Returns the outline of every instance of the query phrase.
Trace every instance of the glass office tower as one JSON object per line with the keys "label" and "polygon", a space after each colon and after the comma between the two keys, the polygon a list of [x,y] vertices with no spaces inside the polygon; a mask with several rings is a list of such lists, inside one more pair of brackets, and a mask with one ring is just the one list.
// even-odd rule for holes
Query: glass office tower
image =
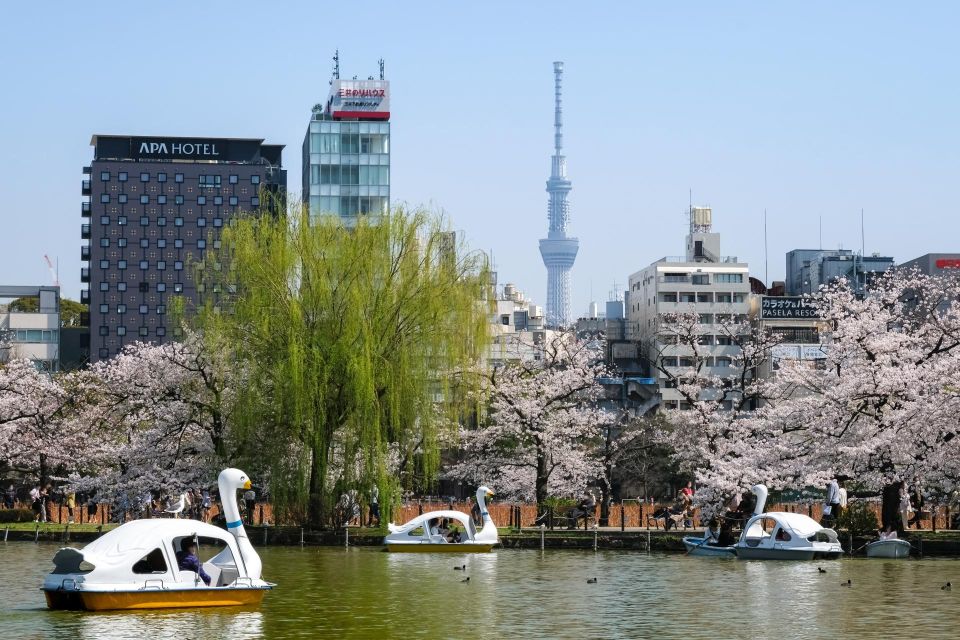
{"label": "glass office tower", "polygon": [[390,127],[388,105],[388,83],[384,81],[343,81],[334,79],[326,106],[315,106],[303,145],[303,202],[308,208],[312,219],[322,215],[337,215],[350,227],[362,216],[377,217],[388,214],[390,193]]}

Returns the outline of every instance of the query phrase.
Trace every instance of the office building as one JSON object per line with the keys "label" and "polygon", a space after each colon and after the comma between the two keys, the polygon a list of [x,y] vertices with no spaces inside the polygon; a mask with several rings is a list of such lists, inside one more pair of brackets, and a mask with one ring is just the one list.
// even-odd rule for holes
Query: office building
{"label": "office building", "polygon": [[81,291],[81,301],[90,307],[90,361],[94,362],[114,356],[124,345],[137,341],[160,343],[173,338],[167,322],[167,308],[173,296],[183,296],[192,303],[197,293],[190,274],[191,262],[201,260],[208,248],[218,248],[221,228],[238,211],[260,211],[262,200],[286,191],[286,176],[281,160],[283,145],[265,145],[263,139],[231,138],[133,137],[127,136],[93,135],[94,159],[84,170],[83,194],[90,199],[82,203],[82,238],[90,242],[81,247],[81,257],[87,264],[81,270],[81,280],[90,287]]}
{"label": "office building", "polygon": [[380,80],[342,80],[339,76],[339,61],[336,65],[329,93],[325,103],[314,106],[302,148],[302,200],[312,219],[322,215],[340,216],[346,226],[353,226],[363,216],[374,220],[390,212],[390,139],[389,82],[384,80],[381,60]]}
{"label": "office building", "polygon": [[60,370],[60,289],[56,286],[0,286],[0,363],[19,358],[29,359],[41,370],[53,373]]}
{"label": "office building", "polygon": [[898,265],[897,269],[916,269],[921,273],[931,276],[937,276],[947,274],[955,274],[960,273],[960,253],[929,253]]}
{"label": "office building", "polygon": [[875,253],[868,257],[848,250],[825,250],[797,249],[786,253],[786,295],[793,296],[816,293],[821,287],[844,277],[856,291],[862,291],[876,274],[884,272],[893,266],[893,258],[881,256]]}
{"label": "office building", "polygon": [[690,229],[686,239],[685,256],[661,258],[646,268],[631,275],[626,301],[627,310],[626,337],[638,344],[643,356],[650,364],[651,376],[656,377],[662,404],[666,408],[684,408],[680,395],[675,388],[669,388],[661,366],[677,372],[695,365],[690,348],[670,343],[661,330],[669,314],[697,313],[704,333],[700,343],[707,355],[706,367],[701,373],[722,377],[731,375],[733,361],[740,351],[718,325],[725,322],[744,322],[749,310],[750,285],[748,264],[739,262],[737,258],[720,254],[720,234],[712,232],[712,210],[705,207],[690,207],[689,212]]}

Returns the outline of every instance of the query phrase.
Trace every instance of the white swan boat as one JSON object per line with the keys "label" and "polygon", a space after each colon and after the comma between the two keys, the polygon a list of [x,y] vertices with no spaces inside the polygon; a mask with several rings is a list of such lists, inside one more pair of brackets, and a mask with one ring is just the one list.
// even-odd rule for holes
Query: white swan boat
{"label": "white swan boat", "polygon": [[911,544],[905,540],[893,538],[894,539],[877,540],[866,545],[866,556],[872,558],[905,558],[910,556]]}
{"label": "white swan boat", "polygon": [[834,529],[825,528],[808,516],[801,514],[785,512],[762,512],[767,496],[766,486],[757,484],[751,490],[757,497],[757,506],[754,514],[746,524],[739,540],[735,546],[737,557],[744,559],[808,560],[816,558],[839,558],[844,553]]}
{"label": "white swan boat", "polygon": [[[482,518],[482,528],[478,531],[470,515],[459,511],[449,510],[431,511],[418,516],[403,525],[388,524],[389,534],[383,539],[388,551],[395,552],[488,552],[499,541],[497,529],[486,507],[486,497],[494,495],[492,491],[484,485],[477,490],[476,496]],[[437,532],[436,527],[444,519],[459,522],[461,538],[459,542],[451,542],[443,535]]]}
{"label": "white swan boat", "polygon": [[[245,473],[236,469],[225,469],[219,474],[218,483],[228,531],[199,521],[182,519],[146,519],[129,522],[105,534],[81,549],[61,548],[54,557],[55,570],[46,576],[42,588],[50,609],[110,610],[252,605],[258,604],[273,584],[261,580],[262,563],[246,535],[238,509],[236,495],[237,489],[249,489],[251,484]],[[195,571],[178,569],[178,555],[189,542],[218,547],[220,552],[201,565],[211,579],[208,587]]]}

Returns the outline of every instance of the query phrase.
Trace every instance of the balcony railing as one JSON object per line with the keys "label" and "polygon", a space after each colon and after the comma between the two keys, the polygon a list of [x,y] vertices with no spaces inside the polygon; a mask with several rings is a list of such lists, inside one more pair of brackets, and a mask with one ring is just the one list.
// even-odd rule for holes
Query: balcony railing
{"label": "balcony railing", "polygon": [[89,304],[90,300],[90,293],[88,289],[82,289],[80,292],[80,302],[83,304]]}
{"label": "balcony railing", "polygon": [[82,217],[90,217],[91,213],[91,202],[81,202],[81,213]]}
{"label": "balcony railing", "polygon": [[82,180],[82,195],[90,195],[91,191],[91,180]]}
{"label": "balcony railing", "polygon": [[90,283],[90,269],[87,267],[83,267],[81,270],[81,283]]}
{"label": "balcony railing", "polygon": [[89,239],[91,236],[91,224],[81,224],[81,235],[82,239]]}
{"label": "balcony railing", "polygon": [[90,248],[87,244],[81,247],[81,260],[86,261],[90,260]]}

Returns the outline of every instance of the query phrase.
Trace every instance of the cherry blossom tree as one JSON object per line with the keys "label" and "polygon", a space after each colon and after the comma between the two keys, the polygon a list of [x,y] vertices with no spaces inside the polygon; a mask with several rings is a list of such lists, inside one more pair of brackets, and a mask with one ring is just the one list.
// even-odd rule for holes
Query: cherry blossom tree
{"label": "cherry blossom tree", "polygon": [[484,374],[484,393],[489,409],[478,428],[463,428],[460,433],[460,461],[447,468],[446,477],[495,486],[498,493],[520,499],[535,499],[539,506],[550,496],[571,496],[583,491],[587,484],[600,476],[603,471],[595,450],[603,417],[597,405],[603,390],[596,380],[604,372],[599,353],[590,342],[577,340],[572,334],[557,332],[541,346],[539,359],[532,358],[494,368]]}

